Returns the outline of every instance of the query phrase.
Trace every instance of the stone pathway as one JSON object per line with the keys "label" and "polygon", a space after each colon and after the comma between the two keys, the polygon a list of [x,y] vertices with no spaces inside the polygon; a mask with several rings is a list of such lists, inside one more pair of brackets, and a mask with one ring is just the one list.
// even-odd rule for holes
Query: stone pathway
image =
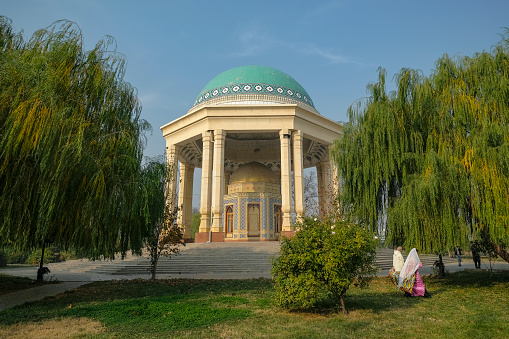
{"label": "stone pathway", "polygon": [[[189,278],[194,279],[235,279],[270,278],[271,260],[278,255],[280,247],[279,242],[253,242],[251,243],[191,243],[181,248],[180,254],[169,258],[161,257],[158,267],[157,279]],[[11,293],[0,297],[0,311],[19,305],[62,293],[94,281],[133,279],[150,279],[149,260],[145,255],[141,257],[129,255],[124,260],[118,259],[110,261],[71,260],[63,263],[55,263],[47,265],[51,272],[45,278],[62,282],[58,284],[51,284]],[[381,249],[377,255],[377,265],[380,269],[378,276],[388,275],[388,271],[392,266],[392,249]],[[1,269],[0,273],[5,274],[35,279],[37,271],[36,267]],[[453,272],[465,269],[475,269],[470,260],[464,261],[463,266],[459,267],[455,258],[448,258],[444,259],[446,272]],[[432,274],[432,264],[437,260],[437,256],[420,256],[423,266],[420,270],[422,275]],[[509,269],[509,264],[505,262],[496,262],[494,269]],[[483,268],[487,268],[483,261]]]}
{"label": "stone pathway", "polygon": [[63,282],[59,284],[49,284],[27,289],[14,292],[8,294],[0,297],[0,312],[7,309],[26,303],[35,301],[40,300],[44,298],[53,296],[72,290],[81,286],[89,282]]}

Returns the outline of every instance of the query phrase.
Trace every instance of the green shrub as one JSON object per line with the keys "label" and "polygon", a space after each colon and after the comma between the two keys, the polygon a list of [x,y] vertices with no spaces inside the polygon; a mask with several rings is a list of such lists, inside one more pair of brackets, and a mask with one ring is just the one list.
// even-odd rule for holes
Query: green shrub
{"label": "green shrub", "polygon": [[329,218],[322,220],[307,218],[301,224],[297,224],[298,231],[293,238],[283,238],[279,257],[273,261],[272,275],[276,291],[276,302],[279,306],[289,309],[309,310],[314,308],[339,307],[346,313],[343,299],[350,285],[355,281],[365,287],[376,270],[373,265],[375,260],[377,240],[361,226],[341,220],[335,221]]}
{"label": "green shrub", "polygon": [[[58,247],[55,246],[50,248],[46,247],[44,257],[44,261],[43,259],[44,264],[50,263],[61,262],[73,259],[77,259],[78,257],[74,252],[70,251],[63,251]],[[40,264],[41,255],[42,251],[41,249],[37,249],[30,253],[24,262],[28,264],[36,265]]]}
{"label": "green shrub", "polygon": [[198,212],[192,214],[191,227],[190,226],[191,232],[191,238],[194,239],[195,239],[195,233],[199,232],[199,228],[201,220],[201,214]]}
{"label": "green shrub", "polygon": [[6,264],[25,264],[26,261],[29,254],[30,253],[24,253],[17,250],[9,246],[5,246],[2,250],[5,256],[6,260]]}
{"label": "green shrub", "polygon": [[[29,255],[26,260],[26,264],[36,265],[40,264],[42,249],[38,249],[29,254]],[[51,249],[47,249],[46,248],[43,262],[46,264],[54,261],[54,257],[47,254],[49,254]]]}

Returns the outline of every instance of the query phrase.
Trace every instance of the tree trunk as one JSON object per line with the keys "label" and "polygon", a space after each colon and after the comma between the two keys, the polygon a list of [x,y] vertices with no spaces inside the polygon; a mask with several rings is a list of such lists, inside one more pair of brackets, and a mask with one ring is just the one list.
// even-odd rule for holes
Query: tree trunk
{"label": "tree trunk", "polygon": [[348,312],[345,306],[344,299],[344,295],[345,297],[346,292],[342,292],[340,296],[340,302],[341,310],[343,314],[348,314]]}
{"label": "tree trunk", "polygon": [[156,256],[152,258],[151,272],[152,276],[151,275],[151,280],[155,280],[156,278],[157,266],[159,257],[156,253]]}
{"label": "tree trunk", "polygon": [[492,242],[490,242],[491,245],[495,253],[508,263],[509,261],[509,252],[508,252],[501,247],[500,244],[496,244]]}
{"label": "tree trunk", "polygon": [[41,258],[40,263],[39,270],[38,268],[37,275],[37,282],[43,282],[43,273],[44,275],[43,263],[45,248],[45,241],[43,241]]}
{"label": "tree trunk", "polygon": [[495,253],[508,263],[509,261],[509,252],[508,252],[504,249],[503,249],[501,245],[496,243],[492,241],[490,236],[487,230],[483,228],[482,233],[482,234],[486,242],[490,244]]}

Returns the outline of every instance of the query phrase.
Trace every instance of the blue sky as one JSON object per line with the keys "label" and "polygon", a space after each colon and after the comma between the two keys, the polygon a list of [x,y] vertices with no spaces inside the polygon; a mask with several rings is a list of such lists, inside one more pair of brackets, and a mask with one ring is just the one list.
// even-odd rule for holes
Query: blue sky
{"label": "blue sky", "polygon": [[[159,127],[185,114],[208,81],[227,69],[244,65],[265,65],[281,70],[296,79],[307,91],[321,114],[335,121],[347,121],[346,109],[356,100],[366,96],[366,85],[377,80],[377,68],[382,67],[387,70],[388,82],[403,67],[419,69],[426,75],[430,74],[437,59],[445,53],[452,55],[469,55],[489,49],[499,41],[504,27],[509,27],[509,0],[358,1],[349,0],[329,1],[218,1],[44,0],[2,0],[0,14],[12,19],[16,32],[22,29],[28,39],[35,30],[46,27],[58,19],[66,19],[76,22],[81,29],[88,50],[107,34],[116,38],[118,51],[124,54],[128,62],[125,80],[135,86],[143,106],[142,117],[152,125],[154,131],[149,135],[145,156],[163,155],[165,144]],[[195,172],[195,191],[199,189],[199,174]],[[391,90],[394,86],[391,81],[388,86]],[[195,195],[193,205],[199,201]]]}
{"label": "blue sky", "polygon": [[3,0],[0,14],[12,19],[16,31],[23,29],[27,39],[37,29],[46,27],[56,20],[67,19],[76,22],[82,30],[86,45],[90,48],[106,34],[116,38],[118,51],[124,54],[128,62],[125,79],[137,88],[143,107],[142,115],[153,127],[145,154],[152,157],[164,152],[164,142],[159,127],[185,114],[207,82],[223,71],[238,66],[256,64],[274,67],[292,76],[308,91],[321,115],[337,121],[347,121],[346,110],[354,101],[366,95],[366,85],[377,80],[377,67],[387,69],[388,81],[403,67],[421,69],[427,76],[434,67],[435,61],[445,53],[452,55],[469,55],[486,50],[499,41],[503,27],[509,27],[509,1],[433,1],[186,1],[28,0]]}

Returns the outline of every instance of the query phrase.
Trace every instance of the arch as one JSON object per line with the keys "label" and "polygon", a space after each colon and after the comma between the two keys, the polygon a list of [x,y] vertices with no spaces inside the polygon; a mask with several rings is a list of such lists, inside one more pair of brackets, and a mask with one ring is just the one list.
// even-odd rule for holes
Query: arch
{"label": "arch", "polygon": [[228,234],[232,234],[234,229],[234,214],[233,207],[232,205],[228,205],[226,208],[225,213],[225,233]]}
{"label": "arch", "polygon": [[274,233],[280,233],[281,231],[282,219],[282,215],[281,206],[279,205],[274,205],[274,214],[273,212],[274,219],[273,221]]}
{"label": "arch", "polygon": [[251,237],[259,237],[260,235],[260,225],[261,221],[260,214],[260,204],[258,203],[251,203],[247,205],[248,213],[248,236]]}

